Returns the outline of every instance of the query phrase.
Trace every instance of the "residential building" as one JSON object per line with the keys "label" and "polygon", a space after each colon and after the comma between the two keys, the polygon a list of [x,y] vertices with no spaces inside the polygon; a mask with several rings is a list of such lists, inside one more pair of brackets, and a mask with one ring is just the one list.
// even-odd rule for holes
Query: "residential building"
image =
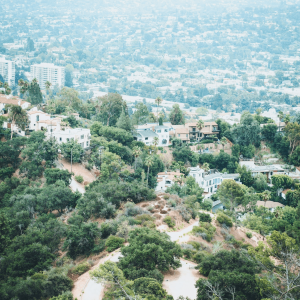
{"label": "residential building", "polygon": [[191,123],[187,123],[184,125],[173,125],[172,128],[173,128],[170,133],[170,137],[181,139],[183,143],[188,143],[194,141],[199,141],[203,139],[214,135],[217,136],[219,132],[218,125],[217,123],[213,122],[204,122],[204,126],[200,131],[197,127],[197,122],[193,122]]}
{"label": "residential building", "polygon": [[157,137],[158,139],[158,135],[150,129],[138,129],[140,130],[136,130],[135,134],[134,132],[133,135],[135,140],[142,142],[146,145],[149,146],[154,145],[154,138]]}
{"label": "residential building", "polygon": [[213,135],[217,135],[219,132],[218,128],[218,124],[215,122],[204,122],[204,125],[202,129],[200,131],[197,127],[197,122],[192,122],[194,123],[187,123],[186,125],[189,129],[189,136],[191,141],[198,141],[202,139]]}
{"label": "residential building", "polygon": [[179,172],[161,172],[157,174],[157,185],[155,191],[164,191],[169,187],[170,187],[176,182],[176,178],[178,178],[183,174]]}
{"label": "residential building", "polygon": [[10,85],[15,85],[15,63],[16,62],[7,60],[3,57],[0,57],[0,73],[2,76],[5,82],[6,82]]}
{"label": "residential building", "polygon": [[14,105],[18,105],[22,107],[23,109],[27,109],[31,104],[28,102],[21,99],[17,97],[11,96],[13,95],[8,95],[0,94],[0,115],[4,113],[5,113],[5,106],[9,104]]}
{"label": "residential building", "polygon": [[43,63],[39,64],[36,64],[32,65],[30,69],[31,77],[37,79],[41,89],[46,89],[45,84],[48,80],[50,82],[52,86],[59,85],[57,86],[63,87],[65,84],[65,69],[64,67],[56,66],[52,63]]}
{"label": "residential building", "polygon": [[271,181],[271,176],[276,174],[280,174],[284,175],[285,173],[284,169],[282,168],[278,165],[273,165],[259,166],[255,165],[254,160],[252,159],[242,159],[244,160],[240,160],[239,164],[242,166],[244,166],[244,165],[250,170],[253,177],[257,176],[259,173],[263,174],[267,176],[267,179]]}
{"label": "residential building", "polygon": [[[85,149],[89,147],[90,147],[90,141],[91,137],[90,133],[90,129],[79,128],[76,128],[72,129],[68,129],[56,131],[53,131],[51,134],[53,138],[55,138],[58,143],[65,143],[71,140],[75,140],[78,143]],[[49,133],[48,136],[49,138]]]}
{"label": "residential building", "polygon": [[240,182],[240,178],[239,180],[240,175],[238,174],[229,174],[221,173],[217,170],[216,169],[210,170],[206,172],[198,166],[196,167],[190,167],[189,170],[189,176],[190,176],[194,177],[199,186],[204,189],[204,193],[208,196],[215,193],[224,179],[232,179],[238,182]]}
{"label": "residential building", "polygon": [[270,201],[257,201],[256,206],[263,206],[269,210],[270,212],[274,212],[277,207],[282,207],[286,206],[278,202]]}
{"label": "residential building", "polygon": [[170,130],[172,130],[171,124],[167,123],[163,125],[158,125],[155,123],[150,123],[142,125],[136,126],[136,132],[134,133],[134,137],[137,141],[141,141],[145,143],[145,144],[149,146],[154,144],[154,138],[157,137],[158,139],[158,145],[156,146],[161,146],[161,147],[170,145],[169,144],[170,134]]}

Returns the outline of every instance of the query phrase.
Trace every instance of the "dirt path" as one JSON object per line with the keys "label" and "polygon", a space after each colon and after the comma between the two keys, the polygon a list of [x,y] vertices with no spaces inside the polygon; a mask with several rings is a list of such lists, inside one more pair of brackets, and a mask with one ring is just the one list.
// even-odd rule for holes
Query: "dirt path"
{"label": "dirt path", "polygon": [[196,281],[203,276],[200,275],[198,270],[194,268],[197,264],[192,262],[181,259],[182,266],[176,270],[170,271],[164,276],[163,287],[171,295],[176,299],[180,296],[188,297],[191,299],[197,299],[197,290],[195,286]]}

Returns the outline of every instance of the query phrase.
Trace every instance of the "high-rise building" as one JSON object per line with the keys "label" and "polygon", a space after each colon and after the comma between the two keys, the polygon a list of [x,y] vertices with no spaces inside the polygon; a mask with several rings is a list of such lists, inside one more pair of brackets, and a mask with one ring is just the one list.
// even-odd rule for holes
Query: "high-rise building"
{"label": "high-rise building", "polygon": [[52,86],[59,85],[57,86],[63,87],[65,84],[65,68],[63,67],[55,66],[54,64],[50,63],[43,63],[39,64],[35,64],[31,66],[31,70],[30,70],[32,78],[32,79],[36,78],[37,79],[41,89],[45,89],[45,82],[48,81],[50,82]]}
{"label": "high-rise building", "polygon": [[0,73],[2,76],[5,82],[6,82],[10,85],[15,85],[15,62],[6,60],[4,57],[0,57]]}

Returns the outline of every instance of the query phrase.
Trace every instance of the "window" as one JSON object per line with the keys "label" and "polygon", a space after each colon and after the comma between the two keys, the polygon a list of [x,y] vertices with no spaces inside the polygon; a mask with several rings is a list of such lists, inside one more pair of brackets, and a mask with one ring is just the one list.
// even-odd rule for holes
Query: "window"
{"label": "window", "polygon": [[59,141],[62,141],[62,138],[60,136]]}
{"label": "window", "polygon": [[36,116],[36,120],[38,123],[39,119],[39,115]]}
{"label": "window", "polygon": [[81,145],[84,149],[84,143],[81,143]]}
{"label": "window", "polygon": [[188,137],[188,134],[186,134],[186,137]]}
{"label": "window", "polygon": [[69,141],[69,138],[65,139],[68,141]]}
{"label": "window", "polygon": [[148,140],[148,137],[145,137],[145,140]]}
{"label": "window", "polygon": [[87,140],[86,145],[87,146],[89,146],[89,142]]}
{"label": "window", "polygon": [[166,184],[171,184],[171,181],[167,180],[169,181],[166,181]]}
{"label": "window", "polygon": [[81,139],[84,139],[84,135],[81,135]]}
{"label": "window", "polygon": [[165,129],[164,132],[168,132],[168,129]]}
{"label": "window", "polygon": [[160,133],[161,133],[161,130],[158,130],[155,132]]}
{"label": "window", "polygon": [[178,137],[180,137],[180,134],[178,134]]}

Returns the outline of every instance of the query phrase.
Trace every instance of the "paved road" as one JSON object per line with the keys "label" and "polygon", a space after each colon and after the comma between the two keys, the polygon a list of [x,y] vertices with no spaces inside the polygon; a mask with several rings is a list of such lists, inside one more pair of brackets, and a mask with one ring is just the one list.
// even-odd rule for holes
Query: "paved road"
{"label": "paved road", "polygon": [[[85,190],[72,176],[71,180],[70,187],[74,192],[78,191],[83,194],[85,193]],[[55,163],[57,168],[61,169],[62,170],[66,170],[66,169],[60,161],[56,160]]]}
{"label": "paved road", "polygon": [[70,186],[72,190],[72,191],[76,192],[77,190],[81,193],[84,194],[85,192],[85,190],[72,176]]}
{"label": "paved road", "polygon": [[[101,296],[103,289],[103,285],[102,283],[98,283],[95,281],[91,279],[90,279],[84,290],[84,292],[80,300],[100,300],[102,299]],[[112,256],[109,260],[114,262],[118,262],[119,258],[121,254],[119,251],[116,255]]]}

